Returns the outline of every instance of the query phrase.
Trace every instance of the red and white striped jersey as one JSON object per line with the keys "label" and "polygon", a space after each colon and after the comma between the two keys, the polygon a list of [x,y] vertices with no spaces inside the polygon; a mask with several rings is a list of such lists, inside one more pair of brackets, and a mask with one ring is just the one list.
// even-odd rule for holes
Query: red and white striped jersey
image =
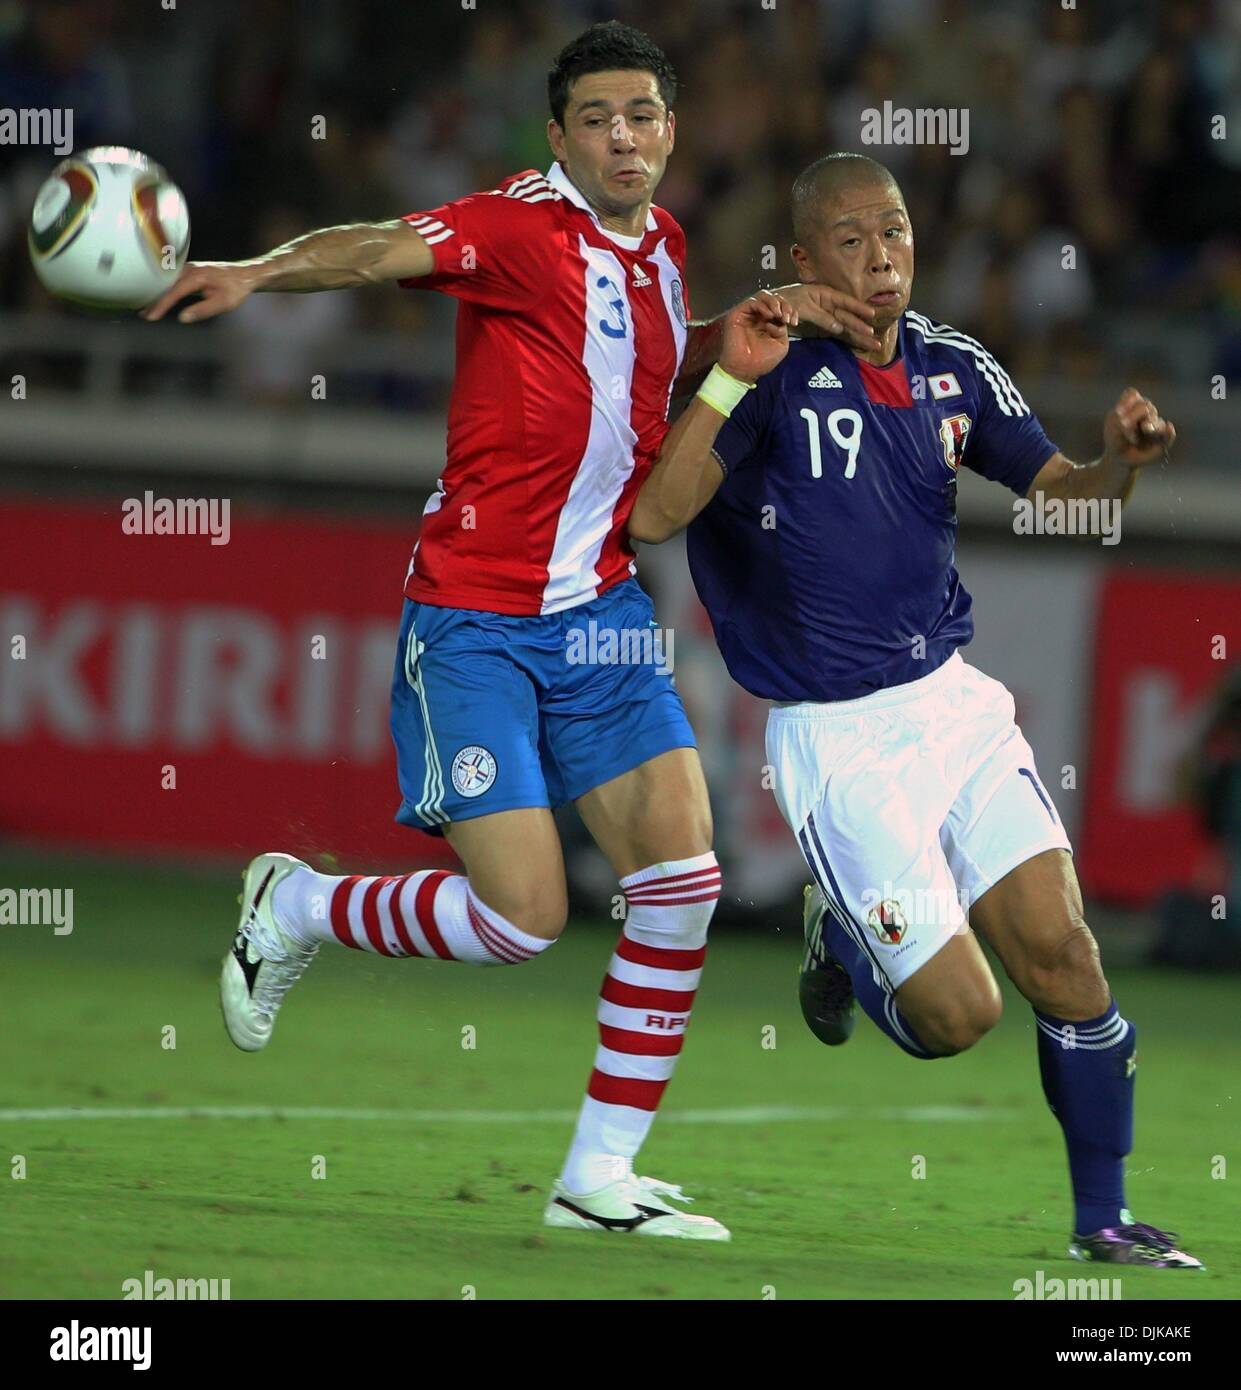
{"label": "red and white striped jersey", "polygon": [[442,291],[457,297],[456,374],[449,408],[446,467],[425,510],[404,593],[416,602],[518,615],[557,612],[588,601],[636,571],[625,528],[637,492],[653,464],[665,434],[670,393],[684,353],[689,308],[684,276],[685,234],[668,212],[652,206],[642,236],[622,236],[606,229],[557,162],[545,176],[532,169],[509,177],[496,189],[406,217],[435,253],[435,272],[400,285]]}

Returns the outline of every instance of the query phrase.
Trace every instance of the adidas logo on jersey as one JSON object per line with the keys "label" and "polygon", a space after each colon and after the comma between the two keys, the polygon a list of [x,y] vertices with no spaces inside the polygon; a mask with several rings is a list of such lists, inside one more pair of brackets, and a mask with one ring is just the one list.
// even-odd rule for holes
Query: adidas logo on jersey
{"label": "adidas logo on jersey", "polygon": [[646,287],[652,284],[651,278],[647,276],[639,265],[635,264],[633,268],[633,273],[632,288],[639,288]]}
{"label": "adidas logo on jersey", "polygon": [[842,382],[829,368],[823,367],[810,378],[807,384],[808,388],[842,388]]}

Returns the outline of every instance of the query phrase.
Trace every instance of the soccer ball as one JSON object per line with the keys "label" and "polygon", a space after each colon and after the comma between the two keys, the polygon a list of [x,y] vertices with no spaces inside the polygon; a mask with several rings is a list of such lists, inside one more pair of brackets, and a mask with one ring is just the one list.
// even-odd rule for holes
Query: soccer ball
{"label": "soccer ball", "polygon": [[190,233],[188,209],[183,195],[161,166],[136,150],[113,146],[92,148],[64,159],[39,190],[30,219],[27,242],[36,274],[45,287],[59,297],[94,309],[140,309],[154,300],[176,280],[188,253]]}

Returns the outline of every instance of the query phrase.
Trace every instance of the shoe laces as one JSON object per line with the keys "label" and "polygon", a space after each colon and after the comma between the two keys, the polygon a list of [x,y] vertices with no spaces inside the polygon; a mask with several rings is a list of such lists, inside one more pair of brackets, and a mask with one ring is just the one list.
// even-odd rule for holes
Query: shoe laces
{"label": "shoe laces", "polygon": [[241,930],[241,934],[256,946],[263,958],[263,965],[258,972],[252,997],[255,1010],[273,1018],[291,987],[298,981],[317,952],[317,946],[301,952],[281,942],[277,933],[260,922],[256,915],[249,918]]}
{"label": "shoe laces", "polygon": [[274,929],[262,923],[256,912],[252,912],[240,929],[241,935],[252,942],[266,961],[274,963],[284,960],[289,954],[287,948],[279,939]]}
{"label": "shoe laces", "polygon": [[1134,1244],[1148,1247],[1161,1254],[1174,1249],[1177,1238],[1177,1233],[1166,1232],[1144,1223],[1128,1223],[1118,1229],[1125,1239],[1132,1240]]}
{"label": "shoe laces", "polygon": [[691,1204],[695,1200],[684,1193],[680,1185],[667,1183],[660,1180],[648,1177],[636,1177],[635,1181],[639,1189],[644,1192],[669,1197],[675,1200]]}

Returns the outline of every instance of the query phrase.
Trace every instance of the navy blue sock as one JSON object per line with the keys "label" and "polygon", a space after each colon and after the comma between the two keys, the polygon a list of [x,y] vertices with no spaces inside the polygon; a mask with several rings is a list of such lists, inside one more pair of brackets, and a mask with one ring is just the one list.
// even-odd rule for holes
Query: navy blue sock
{"label": "navy blue sock", "polygon": [[827,948],[849,974],[858,1002],[873,1022],[908,1054],[923,1059],[931,1059],[939,1055],[926,1048],[908,1021],[897,1007],[892,992],[875,980],[876,971],[869,956],[859,947],[854,937],[841,926],[834,912],[830,910],[824,916],[823,937]]}
{"label": "navy blue sock", "polygon": [[1071,1022],[1051,1017],[1035,1009],[1040,1070],[1045,1097],[1064,1131],[1075,1204],[1074,1234],[1084,1235],[1119,1224],[1124,1205],[1124,1159],[1132,1148],[1137,1029],[1121,1017],[1114,998],[1105,1014],[1089,1021]]}

